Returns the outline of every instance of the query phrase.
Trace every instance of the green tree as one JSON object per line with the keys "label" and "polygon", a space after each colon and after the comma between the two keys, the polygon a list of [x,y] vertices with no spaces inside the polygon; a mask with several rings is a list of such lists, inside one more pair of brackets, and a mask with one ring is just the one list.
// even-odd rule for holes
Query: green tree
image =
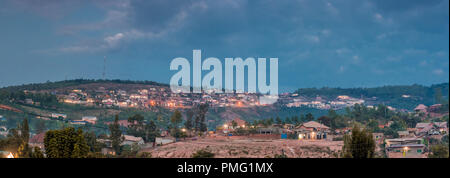
{"label": "green tree", "polygon": [[23,142],[29,143],[28,142],[30,135],[30,131],[29,127],[28,120],[25,118],[22,123],[21,128],[20,126],[21,135]]}
{"label": "green tree", "polygon": [[139,114],[135,114],[127,119],[127,121],[129,124],[127,129],[127,133],[134,136],[139,137],[143,137],[144,135],[144,121],[145,121],[143,116]]}
{"label": "green tree", "polygon": [[185,125],[184,123],[186,129],[191,130],[193,126],[193,119],[192,121],[194,114],[194,113],[190,108],[188,111],[187,109],[186,116],[186,120]]}
{"label": "green tree", "polygon": [[351,135],[346,134],[344,137],[344,145],[342,149],[343,153],[343,157],[352,158],[373,158],[375,154],[375,142],[372,135],[368,130],[364,129],[360,129],[360,128],[356,123],[355,125],[352,129],[352,131]]}
{"label": "green tree", "polygon": [[116,153],[119,154],[120,152],[120,145],[123,141],[124,139],[122,135],[122,131],[120,130],[120,126],[118,122],[119,120],[119,118],[117,114],[115,117],[114,123],[109,126],[110,133],[110,137],[112,144],[112,146]]}
{"label": "green tree", "polygon": [[438,145],[433,145],[431,148],[431,154],[429,154],[428,158],[449,158],[449,149],[447,145],[440,144]]}
{"label": "green tree", "polygon": [[145,134],[143,139],[145,140],[143,141],[150,142],[155,142],[155,138],[160,135],[159,134],[155,122],[152,120],[150,120],[145,126]]}
{"label": "green tree", "polygon": [[36,132],[37,134],[42,133],[44,133],[45,132],[47,128],[45,124],[45,121],[41,120],[40,121],[36,123],[35,128],[36,128]]}
{"label": "green tree", "polygon": [[212,158],[216,155],[215,154],[205,149],[200,149],[202,150],[199,150],[192,155],[192,158]]}
{"label": "green tree", "polygon": [[70,128],[66,128],[59,130],[55,130],[47,131],[44,138],[44,143],[46,154],[48,158],[86,158],[88,154],[90,149],[85,140],[83,132],[80,128],[76,130],[72,127],[68,127]]}
{"label": "green tree", "polygon": [[278,117],[276,117],[276,124],[282,124],[282,120]]}
{"label": "green tree", "polygon": [[178,126],[182,121],[182,115],[180,111],[179,110],[175,110],[175,111],[171,117],[171,122],[173,125],[173,127],[178,127]]}
{"label": "green tree", "polygon": [[39,147],[34,147],[34,150],[31,157],[34,158],[44,158],[44,154],[43,153]]}
{"label": "green tree", "polygon": [[307,122],[312,121],[314,120],[314,116],[310,113],[308,113],[305,117],[305,121]]}

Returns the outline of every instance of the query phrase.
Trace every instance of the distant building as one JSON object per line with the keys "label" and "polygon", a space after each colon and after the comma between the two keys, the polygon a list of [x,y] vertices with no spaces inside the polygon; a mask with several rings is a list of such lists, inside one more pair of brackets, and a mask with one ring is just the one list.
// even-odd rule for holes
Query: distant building
{"label": "distant building", "polygon": [[67,117],[67,115],[65,114],[56,113],[52,113],[51,116],[53,118],[61,118],[66,119]]}
{"label": "distant building", "polygon": [[303,123],[302,125],[298,126],[295,130],[296,134],[298,134],[298,138],[299,140],[308,139],[313,139],[311,140],[320,139],[327,139],[327,135],[329,134],[330,130],[330,128],[324,125],[314,121],[310,121],[310,122]]}
{"label": "distant building", "polygon": [[427,111],[427,106],[423,105],[424,104],[419,104],[414,110],[415,112],[420,113],[426,113]]}
{"label": "distant building", "polygon": [[97,117],[93,116],[83,116],[82,118],[82,122],[83,121],[93,124],[96,124],[97,120]]}
{"label": "distant building", "polygon": [[426,147],[422,138],[397,138],[395,139],[386,139],[385,150],[386,153],[389,158],[421,158],[425,157],[424,153]]}
{"label": "distant building", "polygon": [[74,125],[83,125],[87,124],[87,122],[82,120],[71,120],[70,123]]}
{"label": "distant building", "polygon": [[143,145],[144,143],[144,141],[142,137],[136,137],[129,135],[124,135],[124,141],[120,144],[123,145],[131,145],[135,144],[135,143],[139,145]]}
{"label": "distant building", "polygon": [[45,132],[41,133],[35,135],[30,138],[28,143],[31,148],[35,147],[39,147],[42,151],[44,148],[44,144]]}

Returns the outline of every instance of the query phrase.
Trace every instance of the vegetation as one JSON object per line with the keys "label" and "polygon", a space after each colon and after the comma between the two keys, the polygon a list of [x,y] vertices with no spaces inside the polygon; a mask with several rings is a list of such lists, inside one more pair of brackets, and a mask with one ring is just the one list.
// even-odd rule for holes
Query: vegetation
{"label": "vegetation", "polygon": [[59,130],[53,130],[46,132],[44,140],[44,144],[46,152],[47,158],[87,158],[90,149],[84,137],[83,131],[80,129],[76,130],[71,127]]}
{"label": "vegetation", "polygon": [[192,155],[192,158],[212,158],[216,155],[215,154],[205,149],[201,149],[199,150]]}
{"label": "vegetation", "polygon": [[365,129],[361,129],[358,125],[356,125],[352,128],[352,132],[351,135],[346,134],[344,137],[344,145],[342,149],[343,157],[348,158],[373,158],[375,154],[375,142],[373,138],[372,133]]}
{"label": "vegetation", "polygon": [[123,142],[124,138],[122,135],[122,130],[121,132],[120,127],[119,122],[118,124],[119,118],[117,114],[114,123],[109,126],[110,134],[110,138],[112,143],[112,147],[117,154],[119,154],[121,150],[120,144]]}
{"label": "vegetation", "polygon": [[431,153],[429,154],[429,158],[449,158],[449,148],[447,143],[447,145],[441,144],[437,145],[433,145],[431,148]]}

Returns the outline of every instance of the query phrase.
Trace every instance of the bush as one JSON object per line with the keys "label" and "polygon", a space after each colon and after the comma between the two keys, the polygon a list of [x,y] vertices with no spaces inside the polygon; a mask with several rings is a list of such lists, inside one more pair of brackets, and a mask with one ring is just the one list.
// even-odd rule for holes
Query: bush
{"label": "bush", "polygon": [[200,150],[199,150],[191,156],[193,157],[191,158],[212,158],[216,155],[214,153],[207,151],[209,150],[202,149]]}

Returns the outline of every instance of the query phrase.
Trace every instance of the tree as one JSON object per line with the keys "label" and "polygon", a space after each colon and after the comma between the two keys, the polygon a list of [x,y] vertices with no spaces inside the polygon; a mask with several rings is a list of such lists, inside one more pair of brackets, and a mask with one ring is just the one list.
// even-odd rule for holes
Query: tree
{"label": "tree", "polygon": [[31,157],[34,158],[44,158],[44,154],[43,153],[39,147],[34,147],[34,150]]}
{"label": "tree", "polygon": [[199,150],[192,155],[192,158],[212,158],[216,155],[215,154],[205,149],[200,149],[202,150]]}
{"label": "tree", "polygon": [[22,123],[21,128],[20,126],[21,135],[23,142],[29,143],[28,142],[30,136],[30,132],[29,127],[28,120],[25,118]]}
{"label": "tree", "polygon": [[83,131],[80,129],[76,130],[72,127],[63,129],[47,131],[44,138],[44,143],[46,154],[48,158],[86,158],[89,152],[89,147],[84,137]]}
{"label": "tree", "polygon": [[194,115],[194,113],[190,108],[186,113],[186,117],[185,128],[189,130],[191,130],[193,126],[193,121],[192,119]]}
{"label": "tree", "polygon": [[352,158],[373,158],[375,154],[375,142],[372,135],[368,130],[364,129],[360,129],[358,125],[356,123],[355,125],[352,129],[352,134],[350,135],[346,134],[344,137],[344,145],[342,149],[343,153],[343,157]]}
{"label": "tree", "polygon": [[276,123],[278,124],[282,124],[282,120],[278,117],[276,117]]}
{"label": "tree", "polygon": [[433,145],[431,148],[431,154],[427,157],[432,158],[449,158],[449,150],[448,146],[441,144],[437,145]]}
{"label": "tree", "polygon": [[87,143],[90,148],[90,152],[100,152],[102,147],[103,147],[103,144],[97,141],[97,137],[95,133],[96,132],[90,131],[92,132],[85,132],[84,135],[85,139]]}
{"label": "tree", "polygon": [[135,114],[127,119],[128,124],[129,123],[127,131],[128,134],[138,137],[143,137],[144,135],[144,121],[145,121],[143,116],[139,114]]}
{"label": "tree", "polygon": [[47,128],[45,124],[45,121],[41,120],[38,122],[37,123],[35,127],[36,127],[36,132],[37,134],[42,133],[44,133],[45,132]]}
{"label": "tree", "polygon": [[196,114],[194,124],[195,131],[200,131],[202,132],[207,130],[206,123],[205,125],[206,114],[208,110],[209,106],[206,102],[205,104],[201,104],[196,107]]}
{"label": "tree", "polygon": [[438,87],[439,88],[435,88],[434,94],[435,102],[436,103],[442,104],[443,102],[442,89]]}
{"label": "tree", "polygon": [[119,120],[118,114],[117,116],[116,114],[114,123],[109,126],[110,133],[110,137],[112,144],[112,146],[116,153],[120,153],[120,145],[124,139],[122,135],[122,131],[120,130],[120,126],[118,122]]}
{"label": "tree", "polygon": [[331,125],[332,121],[331,118],[327,116],[322,116],[318,118],[318,121],[326,126],[331,127],[332,123]]}
{"label": "tree", "polygon": [[159,135],[157,129],[155,122],[152,120],[150,120],[145,126],[145,134],[143,139],[145,140],[143,141],[150,142],[155,142],[155,138]]}
{"label": "tree", "polygon": [[310,113],[308,113],[305,118],[306,123],[307,122],[312,121],[314,120],[314,116]]}
{"label": "tree", "polygon": [[236,128],[238,126],[237,121],[236,123],[233,119],[231,123],[232,127],[232,128]]}
{"label": "tree", "polygon": [[179,110],[175,110],[175,111],[171,117],[171,122],[175,128],[176,127],[177,127],[180,122],[181,124],[182,120],[182,116],[180,111]]}

